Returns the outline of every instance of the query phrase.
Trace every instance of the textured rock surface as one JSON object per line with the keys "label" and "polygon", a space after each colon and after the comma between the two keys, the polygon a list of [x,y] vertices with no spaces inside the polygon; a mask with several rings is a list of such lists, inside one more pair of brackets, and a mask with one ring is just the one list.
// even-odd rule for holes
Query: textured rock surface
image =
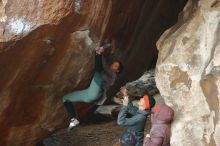
{"label": "textured rock surface", "polygon": [[[115,35],[120,45],[120,52],[125,65],[126,71],[130,75],[123,74],[121,81],[126,82],[128,79],[133,80],[143,72],[149,65],[156,55],[155,42],[159,36],[166,28],[175,23],[178,13],[184,5],[186,0],[152,0],[148,1],[144,0],[85,0],[27,0],[17,1],[1,0],[0,3],[0,91],[0,145],[9,146],[15,145],[32,146],[44,136],[67,123],[68,120],[61,102],[61,98],[64,94],[74,90],[86,87],[88,84],[92,75],[93,57],[93,41],[102,40],[107,37]],[[87,105],[86,108],[79,107],[80,113],[88,114],[87,109],[94,109]],[[132,60],[137,60],[136,56],[140,57],[144,55],[140,61],[134,63]],[[137,63],[141,64],[146,62],[147,66],[137,67]],[[150,55],[145,59],[148,49]],[[152,26],[154,26],[155,31],[152,31]],[[150,46],[144,47],[146,43]],[[131,72],[136,67],[136,71]]]}
{"label": "textured rock surface", "polygon": [[158,93],[159,92],[156,86],[155,79],[155,71],[153,70],[149,70],[151,71],[146,71],[142,77],[137,80],[136,80],[132,82],[127,83],[126,86],[126,87],[128,91],[129,95],[133,96],[137,96],[140,97],[147,93],[150,95],[154,95]]}
{"label": "textured rock surface", "polygon": [[[112,19],[116,19],[113,23],[118,24],[126,21],[120,19],[130,6],[135,6],[129,13],[131,16],[131,24],[128,28],[130,32],[135,25],[142,1],[135,3],[131,1],[126,3],[123,8],[124,1],[113,5],[111,1],[89,0],[77,1],[69,0],[62,1],[52,0],[45,0],[37,1],[33,0],[13,1],[4,0],[0,2],[0,89],[0,145],[9,146],[16,145],[29,146],[33,145],[42,138],[56,129],[67,124],[68,120],[62,104],[61,98],[64,94],[76,89],[83,88],[87,86],[92,75],[93,63],[93,40],[101,39],[110,34],[105,31],[114,29],[108,21]],[[93,109],[87,106],[80,113],[86,114],[87,109]],[[116,11],[122,8],[118,14]],[[83,109],[79,107],[79,111]]]}
{"label": "textured rock surface", "polygon": [[213,5],[214,1],[208,0],[202,0],[198,1],[190,0],[184,10],[184,12],[180,17],[179,22],[173,27],[165,32],[158,42],[157,45],[159,49],[159,54],[156,73],[156,82],[160,92],[168,104],[172,106],[175,110],[175,120],[172,127],[172,137],[171,142],[173,146],[209,146],[220,145],[220,115],[219,111],[220,107],[219,103],[220,99],[220,61],[219,57],[220,53],[220,7],[217,3]]}
{"label": "textured rock surface", "polygon": [[[159,92],[156,86],[155,77],[155,73],[154,69],[147,71],[138,79],[134,81],[126,83],[125,86],[128,91],[128,93],[132,100],[136,99],[140,99],[144,94],[148,94],[152,96],[158,93],[160,93]],[[115,103],[121,104],[122,101],[120,100],[123,98],[121,92],[117,92],[117,93],[113,99]]]}

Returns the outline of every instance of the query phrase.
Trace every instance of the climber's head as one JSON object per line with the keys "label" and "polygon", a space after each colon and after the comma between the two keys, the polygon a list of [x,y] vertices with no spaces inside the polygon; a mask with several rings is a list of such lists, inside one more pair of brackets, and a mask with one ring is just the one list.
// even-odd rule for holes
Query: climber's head
{"label": "climber's head", "polygon": [[141,98],[138,104],[139,106],[139,110],[148,110],[154,107],[155,103],[156,103],[154,98],[152,96],[144,95],[143,98]]}
{"label": "climber's head", "polygon": [[110,66],[112,70],[116,73],[121,73],[123,69],[123,67],[122,63],[118,60],[114,60]]}

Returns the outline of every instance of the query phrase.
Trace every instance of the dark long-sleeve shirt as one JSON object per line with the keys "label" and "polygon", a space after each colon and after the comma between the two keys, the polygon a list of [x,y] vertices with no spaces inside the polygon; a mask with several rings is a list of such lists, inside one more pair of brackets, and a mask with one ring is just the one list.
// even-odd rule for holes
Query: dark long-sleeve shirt
{"label": "dark long-sleeve shirt", "polygon": [[107,98],[107,94],[106,96],[107,91],[110,87],[111,86],[113,85],[116,79],[116,73],[112,70],[110,66],[110,62],[109,62],[112,58],[114,56],[109,55],[111,56],[107,56],[99,55],[97,53],[96,58],[95,71],[101,73],[101,79],[94,80],[101,86],[102,90],[103,89],[102,93],[102,97],[100,98],[99,99],[96,103],[98,105],[102,105]]}

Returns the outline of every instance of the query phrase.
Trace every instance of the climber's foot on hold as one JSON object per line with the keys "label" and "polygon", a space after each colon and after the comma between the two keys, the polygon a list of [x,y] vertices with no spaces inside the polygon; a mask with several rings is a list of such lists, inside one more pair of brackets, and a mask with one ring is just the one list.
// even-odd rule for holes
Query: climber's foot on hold
{"label": "climber's foot on hold", "polygon": [[69,125],[68,130],[67,128],[68,132],[69,132],[74,129],[77,125],[79,125],[80,122],[75,118],[72,118]]}

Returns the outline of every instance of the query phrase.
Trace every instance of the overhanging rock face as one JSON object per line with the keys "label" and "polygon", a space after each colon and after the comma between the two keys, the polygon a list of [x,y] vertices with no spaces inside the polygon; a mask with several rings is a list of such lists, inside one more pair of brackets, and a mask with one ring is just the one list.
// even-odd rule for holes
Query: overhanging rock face
{"label": "overhanging rock face", "polygon": [[[163,31],[175,23],[179,12],[185,4],[186,0],[181,0],[177,1],[171,0],[109,0],[24,0],[20,1],[2,0],[0,3],[0,98],[0,145],[5,146],[31,146],[48,134],[59,128],[63,127],[69,121],[63,107],[61,97],[65,94],[74,90],[85,88],[89,83],[93,74],[94,46],[94,42],[112,36],[116,36],[119,46],[119,53],[125,66],[125,73],[120,77],[121,79],[118,83],[118,87],[129,80],[133,80],[140,76],[150,65],[152,61],[157,58],[157,52],[155,42]],[[79,114],[83,113],[87,115],[86,109],[94,109],[89,107],[86,108],[78,107],[84,111],[79,111]]]}
{"label": "overhanging rock face", "polygon": [[172,126],[172,137],[171,142],[173,146],[209,146],[220,145],[220,115],[219,111],[220,91],[220,14],[220,7],[219,3],[212,3],[215,1],[204,0],[196,1],[190,0],[185,8],[183,13],[180,17],[178,23],[170,29],[165,32],[157,43],[159,50],[159,55],[156,70],[156,82],[161,94],[165,98],[166,102],[174,108],[175,112],[175,119]]}
{"label": "overhanging rock face", "polygon": [[[141,0],[139,2],[123,0],[118,1],[94,0],[28,0],[16,1],[2,0],[0,3],[0,95],[0,145],[9,146],[31,146],[44,137],[55,130],[64,126],[68,121],[66,113],[62,104],[62,96],[65,94],[74,90],[86,87],[90,81],[93,73],[94,47],[94,42],[103,38],[110,36],[119,30],[123,31],[123,28],[127,29],[124,38],[129,39],[135,27],[143,1]],[[82,111],[85,115],[86,108]],[[123,27],[124,23],[129,26]],[[131,22],[126,22],[128,18]]]}

